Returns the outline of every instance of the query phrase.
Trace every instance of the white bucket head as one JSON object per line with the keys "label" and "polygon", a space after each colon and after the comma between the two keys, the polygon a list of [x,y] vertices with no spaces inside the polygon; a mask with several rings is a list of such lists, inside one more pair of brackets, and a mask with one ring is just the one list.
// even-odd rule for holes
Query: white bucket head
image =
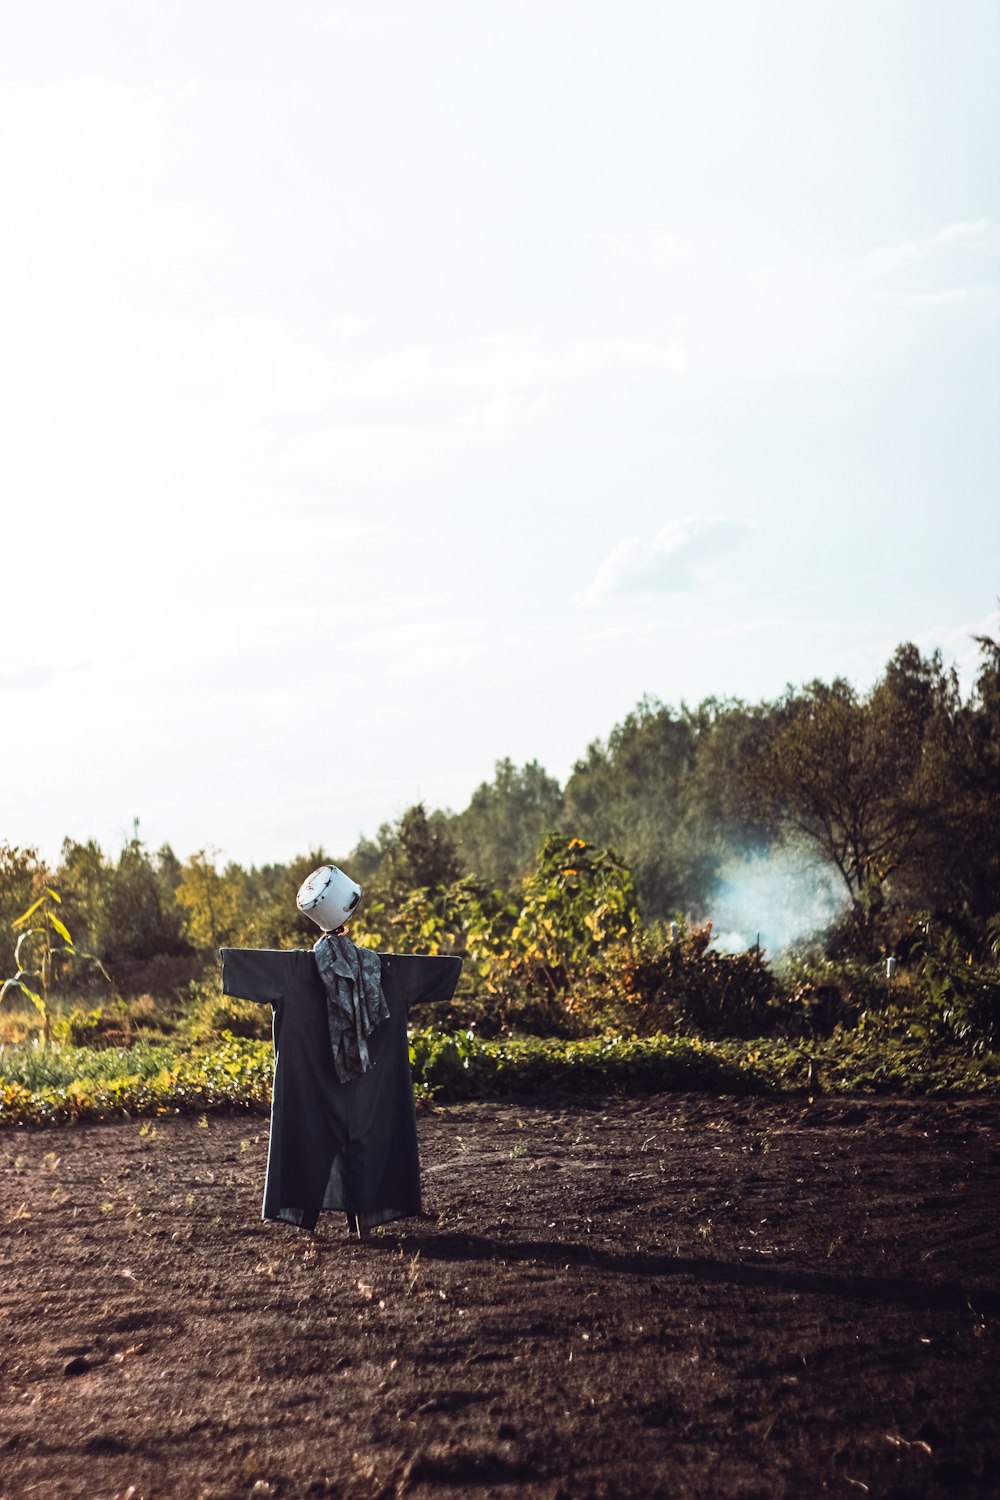
{"label": "white bucket head", "polygon": [[358,906],[362,893],[362,887],[352,880],[336,866],[326,865],[321,867],[308,876],[299,889],[296,899],[297,907],[325,932],[334,931],[344,923]]}

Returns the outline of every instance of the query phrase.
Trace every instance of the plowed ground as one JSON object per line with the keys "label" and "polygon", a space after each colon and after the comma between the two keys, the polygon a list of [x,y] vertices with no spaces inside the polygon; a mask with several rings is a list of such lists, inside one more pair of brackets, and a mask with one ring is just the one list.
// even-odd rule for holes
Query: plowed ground
{"label": "plowed ground", "polygon": [[358,1245],[339,1216],[323,1216],[316,1236],[258,1221],[268,1122],[236,1115],[0,1134],[0,1495],[101,1499],[439,1496],[841,1497],[994,1496],[1000,1493],[1000,1318],[998,1230],[1000,1101],[732,1099],[670,1095],[637,1100],[454,1106],[420,1114],[426,1214]]}

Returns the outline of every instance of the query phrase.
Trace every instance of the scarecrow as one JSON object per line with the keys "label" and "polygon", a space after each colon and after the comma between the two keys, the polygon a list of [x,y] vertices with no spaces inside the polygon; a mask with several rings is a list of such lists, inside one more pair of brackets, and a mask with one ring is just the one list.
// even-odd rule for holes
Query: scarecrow
{"label": "scarecrow", "polygon": [[220,949],[224,994],[272,1005],[275,1064],[268,1159],[262,1217],[314,1230],[321,1210],[338,1210],[347,1214],[348,1229],[363,1239],[370,1227],[421,1213],[419,1162],[407,1032],[408,1009],[420,1001],[449,999],[457,988],[462,958],[382,953],[356,946],[346,935],[348,919],[359,903],[363,889],[336,866],[324,866],[309,876],[298,892],[297,904],[323,931],[312,950]]}

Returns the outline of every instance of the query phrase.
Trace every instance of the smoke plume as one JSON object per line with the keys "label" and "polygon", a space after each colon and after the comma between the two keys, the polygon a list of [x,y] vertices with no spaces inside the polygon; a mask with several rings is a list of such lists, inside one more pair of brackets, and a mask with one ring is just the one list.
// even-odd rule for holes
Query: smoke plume
{"label": "smoke plume", "polygon": [[825,931],[841,917],[848,900],[841,878],[835,870],[789,847],[735,856],[723,866],[708,914],[714,922],[713,946],[725,952],[743,952],[758,940],[772,957]]}

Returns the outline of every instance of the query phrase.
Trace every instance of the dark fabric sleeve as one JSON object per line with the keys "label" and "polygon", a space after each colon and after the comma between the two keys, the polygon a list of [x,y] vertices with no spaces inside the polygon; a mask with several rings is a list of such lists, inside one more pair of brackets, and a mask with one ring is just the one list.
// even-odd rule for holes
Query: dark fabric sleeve
{"label": "dark fabric sleeve", "polygon": [[449,1000],[457,987],[463,961],[460,956],[392,955],[391,959],[407,1008],[424,1001]]}
{"label": "dark fabric sleeve", "polygon": [[275,1004],[282,1000],[284,991],[290,980],[296,955],[291,951],[224,948],[219,950],[222,963],[222,986],[224,994],[254,1002]]}

